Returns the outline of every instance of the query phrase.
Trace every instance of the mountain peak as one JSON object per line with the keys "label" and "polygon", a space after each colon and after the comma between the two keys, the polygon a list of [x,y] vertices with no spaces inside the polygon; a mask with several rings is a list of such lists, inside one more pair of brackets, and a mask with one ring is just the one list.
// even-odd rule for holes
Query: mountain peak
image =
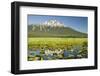
{"label": "mountain peak", "polygon": [[56,20],[50,20],[46,21],[42,24],[44,25],[54,27],[65,27],[63,26],[65,25],[60,22]]}
{"label": "mountain peak", "polygon": [[70,37],[79,37],[77,38],[82,37],[87,37],[87,34],[77,31],[70,27],[66,27],[66,25],[64,28],[64,24],[56,20],[47,20],[49,21],[44,21],[44,23],[38,24],[34,24],[30,26],[28,26],[28,32],[29,30],[28,34],[29,32],[29,37],[67,37],[65,38]]}

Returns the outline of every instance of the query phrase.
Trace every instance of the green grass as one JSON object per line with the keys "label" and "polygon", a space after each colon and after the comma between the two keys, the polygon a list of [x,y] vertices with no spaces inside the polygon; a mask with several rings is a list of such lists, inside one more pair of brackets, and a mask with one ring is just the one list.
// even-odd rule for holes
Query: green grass
{"label": "green grass", "polygon": [[[40,52],[41,53],[37,54],[32,53],[34,54],[29,54],[28,57],[28,61],[41,60],[46,60],[44,59],[49,60],[64,59],[70,59],[83,58],[87,58],[88,52],[87,50],[88,44],[87,38],[28,38],[28,52],[36,52],[38,49]],[[66,51],[69,52],[70,52],[70,54],[66,56],[64,55]],[[49,57],[50,54],[52,54],[52,52],[56,52],[57,53],[53,53],[53,55],[52,57]],[[49,49],[49,53],[47,54],[46,55],[46,51],[48,51]],[[62,51],[62,53],[57,54],[58,51],[59,52]]]}
{"label": "green grass", "polygon": [[27,48],[37,47],[37,48],[41,47],[45,47],[50,48],[48,47],[57,48],[66,48],[70,46],[79,45],[83,45],[83,43],[87,43],[87,38],[28,38],[28,45],[29,47]]}

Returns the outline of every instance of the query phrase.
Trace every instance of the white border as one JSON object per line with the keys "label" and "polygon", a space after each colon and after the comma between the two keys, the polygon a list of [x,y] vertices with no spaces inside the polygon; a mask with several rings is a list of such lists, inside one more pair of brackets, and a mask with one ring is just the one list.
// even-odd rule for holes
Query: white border
{"label": "white border", "polygon": [[[88,66],[94,66],[94,11],[90,10],[92,11],[88,10],[78,10],[74,9],[76,10],[70,9],[63,9],[51,8],[35,7],[27,7],[23,6],[25,7],[20,7],[20,70],[38,69],[54,68],[69,67],[73,67]],[[86,17],[87,15],[88,19],[88,58],[86,59],[79,59],[63,60],[52,60],[48,61],[50,60],[46,61],[27,61],[27,15],[29,14],[44,15],[53,15],[68,16],[83,16],[83,17],[85,16]]]}

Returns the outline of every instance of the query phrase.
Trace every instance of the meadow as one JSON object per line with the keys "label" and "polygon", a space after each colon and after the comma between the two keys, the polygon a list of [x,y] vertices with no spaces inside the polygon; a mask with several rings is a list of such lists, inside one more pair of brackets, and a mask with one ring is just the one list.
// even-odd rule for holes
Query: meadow
{"label": "meadow", "polygon": [[87,49],[88,47],[88,43],[87,38],[44,38],[46,37],[42,38],[44,37],[40,38],[39,37],[37,38],[28,38],[28,61],[41,60],[50,60],[65,59],[73,59],[86,58],[88,57],[88,53]]}

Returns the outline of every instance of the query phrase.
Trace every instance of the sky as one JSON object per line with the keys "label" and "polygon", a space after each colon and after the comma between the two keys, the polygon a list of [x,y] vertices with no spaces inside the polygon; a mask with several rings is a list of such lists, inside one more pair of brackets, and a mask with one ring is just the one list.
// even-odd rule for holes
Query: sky
{"label": "sky", "polygon": [[28,18],[28,25],[33,24],[38,24],[46,22],[44,21],[52,20],[56,20],[64,24],[65,27],[70,27],[80,32],[87,33],[88,29],[88,17],[83,17],[79,16],[81,17],[77,16],[58,16],[44,15],[28,15],[27,20]]}

